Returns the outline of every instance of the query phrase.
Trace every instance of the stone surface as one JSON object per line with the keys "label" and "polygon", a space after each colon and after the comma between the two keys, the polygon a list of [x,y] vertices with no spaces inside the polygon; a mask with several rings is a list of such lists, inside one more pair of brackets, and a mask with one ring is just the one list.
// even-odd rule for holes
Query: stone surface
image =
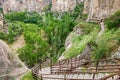
{"label": "stone surface", "polygon": [[83,32],[80,26],[76,26],[73,30],[72,34],[71,32],[70,35],[69,34],[65,41],[65,50],[68,50],[72,45],[72,41],[73,39],[71,38],[76,37],[83,34]]}
{"label": "stone surface", "polygon": [[[73,39],[73,38],[79,36],[83,34],[83,30],[82,30],[81,26],[77,25],[73,30],[73,32],[71,32],[68,36],[65,41],[65,51],[69,50],[69,47],[70,49],[73,45],[72,46],[73,42],[72,43]],[[91,53],[91,49],[89,45],[88,44],[81,54],[76,57],[81,57],[79,58],[84,59],[89,60],[90,58]],[[60,61],[65,59],[64,54],[64,52],[59,59]]]}
{"label": "stone surface", "polygon": [[89,21],[90,20],[93,19],[91,20],[105,19],[103,18],[107,17],[117,11],[120,10],[120,1],[118,0],[85,0],[84,6],[85,4],[84,8],[84,12],[85,14],[89,14],[88,17]]}
{"label": "stone surface", "polygon": [[119,59],[120,59],[120,46],[118,49],[114,54],[113,56],[112,54],[112,58]]}
{"label": "stone surface", "polygon": [[83,2],[83,0],[0,0],[0,6],[1,4],[4,10],[4,14],[5,13],[13,11],[25,11],[25,10],[29,11],[33,11],[42,12],[43,9],[52,3],[52,8],[50,8],[54,11],[60,12],[61,11],[62,12],[69,11],[73,10],[76,6],[78,4],[81,2]]}
{"label": "stone surface", "polygon": [[70,11],[74,9],[78,3],[83,2],[83,0],[52,0],[52,11],[59,12],[61,12]]}
{"label": "stone surface", "polygon": [[2,13],[0,13],[0,31],[3,27],[3,22],[4,22]]}
{"label": "stone surface", "polygon": [[51,0],[1,0],[1,2],[0,2],[4,10],[4,14],[5,13],[13,11],[26,11],[24,10],[31,11],[35,11],[40,12],[51,3]]}
{"label": "stone surface", "polygon": [[[15,54],[13,54],[8,45],[4,42],[0,40],[0,80],[1,80],[7,77],[7,76],[16,78],[16,77],[20,76],[20,75],[25,73],[25,72],[29,70],[25,67],[25,66]],[[8,80],[6,78],[5,80]]]}

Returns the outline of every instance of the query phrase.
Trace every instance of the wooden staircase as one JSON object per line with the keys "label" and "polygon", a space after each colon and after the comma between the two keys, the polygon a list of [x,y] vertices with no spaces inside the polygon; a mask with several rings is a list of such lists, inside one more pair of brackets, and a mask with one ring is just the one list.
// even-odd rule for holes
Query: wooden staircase
{"label": "wooden staircase", "polygon": [[120,80],[119,77],[120,79],[120,64],[116,63],[117,62],[119,61],[117,60],[107,59],[95,61],[85,60],[87,59],[81,59],[78,57],[74,58],[73,58],[66,60],[60,61],[56,64],[52,65],[48,68],[40,70],[40,64],[37,64],[32,70],[33,76],[39,80],[39,79],[48,80]]}

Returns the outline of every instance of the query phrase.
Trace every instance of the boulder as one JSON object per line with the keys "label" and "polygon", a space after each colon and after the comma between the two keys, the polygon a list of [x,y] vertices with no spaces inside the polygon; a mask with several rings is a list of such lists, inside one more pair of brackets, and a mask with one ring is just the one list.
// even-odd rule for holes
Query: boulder
{"label": "boulder", "polygon": [[116,59],[120,59],[120,46],[117,51],[112,55],[112,58]]}
{"label": "boulder", "polygon": [[8,80],[8,79],[5,78],[11,78],[9,80],[12,80],[14,78],[16,80],[20,80],[18,79],[17,78],[26,72],[29,71],[25,66],[20,60],[10,49],[8,45],[4,42],[0,40],[0,80]]}

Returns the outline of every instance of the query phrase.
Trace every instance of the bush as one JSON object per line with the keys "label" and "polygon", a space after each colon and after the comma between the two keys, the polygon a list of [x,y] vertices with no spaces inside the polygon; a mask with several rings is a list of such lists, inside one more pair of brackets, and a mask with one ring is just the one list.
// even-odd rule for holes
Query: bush
{"label": "bush", "polygon": [[40,19],[41,21],[41,17],[38,13],[34,12],[10,12],[12,13],[4,14],[5,19],[12,21],[21,21],[27,23],[38,23],[39,21]]}
{"label": "bush", "polygon": [[40,19],[41,21],[41,17],[38,13],[34,12],[29,12],[27,13],[26,13],[24,21],[26,23],[38,23],[39,21]]}
{"label": "bush", "polygon": [[22,77],[22,79],[20,80],[34,80],[34,79],[31,72],[30,72],[26,74]]}
{"label": "bush", "polygon": [[8,20],[15,21],[24,21],[25,17],[25,12],[10,12],[12,13],[4,14],[4,18]]}
{"label": "bush", "polygon": [[0,13],[3,13],[3,8],[0,8]]}
{"label": "bush", "polygon": [[105,19],[105,23],[108,29],[116,28],[120,27],[120,11],[118,11],[109,17]]}
{"label": "bush", "polygon": [[76,18],[74,19],[76,19],[79,15],[81,19],[82,15],[82,14],[84,7],[84,3],[81,3],[77,5],[74,10],[72,14],[72,17]]}
{"label": "bush", "polygon": [[23,33],[25,41],[26,41],[26,45],[21,49],[18,51],[20,59],[25,62],[28,67],[32,67],[37,63],[46,57],[47,57],[47,54],[48,46],[47,42],[42,39],[41,36],[40,31],[42,31],[38,28],[39,27],[33,24],[27,24],[24,28],[24,33]]}
{"label": "bush", "polygon": [[0,32],[0,39],[6,40],[7,39],[7,35],[3,32]]}
{"label": "bush", "polygon": [[16,40],[17,36],[20,36],[21,35],[23,31],[23,26],[25,26],[21,23],[17,22],[11,22],[13,23],[8,23],[8,30],[7,39],[8,43],[12,43]]}

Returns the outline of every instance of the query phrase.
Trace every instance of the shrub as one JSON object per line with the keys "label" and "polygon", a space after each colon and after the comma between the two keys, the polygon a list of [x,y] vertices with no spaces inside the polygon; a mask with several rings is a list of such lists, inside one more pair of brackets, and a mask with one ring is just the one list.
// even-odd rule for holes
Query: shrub
{"label": "shrub", "polygon": [[76,19],[79,15],[81,19],[82,15],[82,14],[84,7],[84,3],[81,3],[77,5],[74,10],[72,14],[72,17],[76,18],[74,19]]}
{"label": "shrub", "polygon": [[108,29],[116,28],[120,27],[120,11],[118,11],[109,17],[105,19],[105,23]]}
{"label": "shrub", "polygon": [[41,21],[41,17],[38,13],[34,12],[27,12],[25,16],[24,21],[26,23],[38,23],[39,21],[40,19]]}
{"label": "shrub", "polygon": [[30,72],[26,74],[22,77],[22,79],[20,80],[34,80],[34,79],[31,72]]}
{"label": "shrub", "polygon": [[12,21],[21,21],[27,23],[38,23],[39,21],[40,19],[41,21],[41,17],[38,13],[34,12],[10,12],[12,13],[4,14],[5,19]]}
{"label": "shrub", "polygon": [[10,12],[12,13],[4,14],[4,18],[8,20],[15,21],[24,21],[25,17],[25,12]]}
{"label": "shrub", "polygon": [[7,35],[3,32],[0,32],[0,39],[6,40],[7,39]]}
{"label": "shrub", "polygon": [[0,8],[0,13],[3,13],[3,8]]}
{"label": "shrub", "polygon": [[22,23],[14,22],[10,23],[8,23],[8,30],[7,39],[8,43],[13,43],[16,39],[17,36],[21,35],[23,31],[23,27]]}

